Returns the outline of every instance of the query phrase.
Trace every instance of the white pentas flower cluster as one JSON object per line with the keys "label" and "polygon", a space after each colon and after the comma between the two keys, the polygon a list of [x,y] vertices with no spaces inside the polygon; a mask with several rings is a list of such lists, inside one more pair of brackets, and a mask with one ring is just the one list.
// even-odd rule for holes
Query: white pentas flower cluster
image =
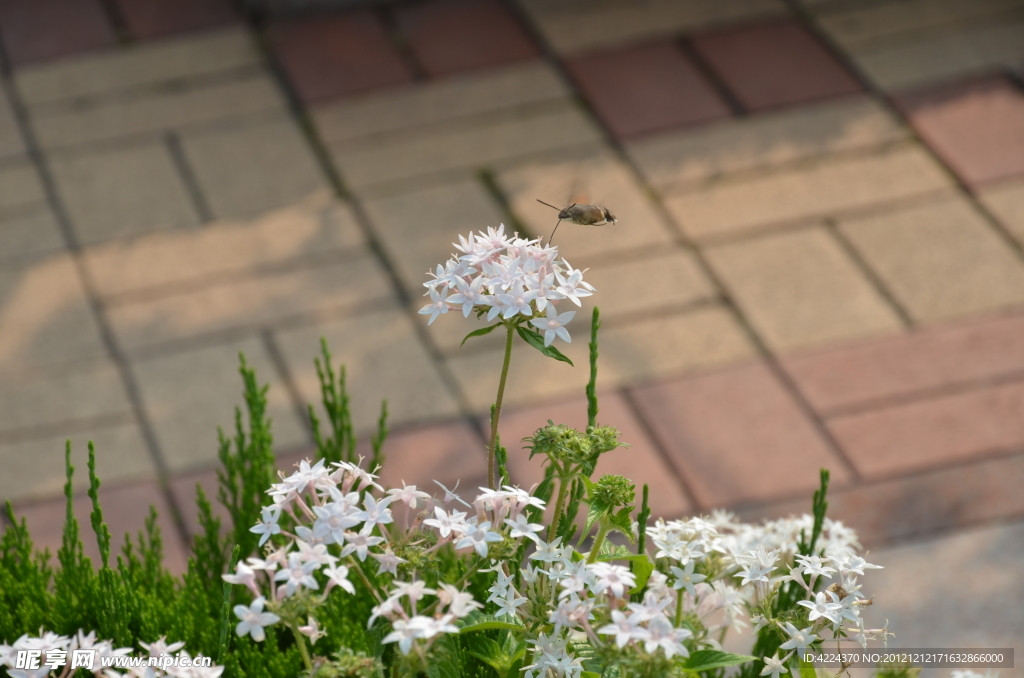
{"label": "white pentas flower cluster", "polygon": [[[684,521],[658,521],[646,531],[655,548],[655,558],[667,560],[674,579],[673,587],[680,591],[679,601],[687,611],[693,612],[709,631],[714,632],[729,626],[739,629],[744,626],[743,618],[749,613],[755,632],[773,621],[761,615],[758,607],[778,585],[793,581],[803,590],[805,598],[796,604],[807,609],[809,626],[798,628],[788,621],[778,625],[788,638],[779,648],[790,653],[783,657],[765,658],[765,675],[789,672],[785,665],[794,651],[801,656],[814,643],[825,638],[822,631],[831,631],[829,639],[859,643],[866,647],[868,640],[885,640],[889,634],[886,628],[868,629],[861,614],[862,608],[871,604],[862,593],[859,578],[868,569],[879,569],[856,553],[859,544],[854,532],[839,522],[825,519],[818,545],[824,555],[799,555],[799,540],[812,532],[813,516],[770,521],[758,526],[739,523],[728,513],[717,512],[709,519],[695,518]],[[695,567],[707,572],[717,571],[716,581],[708,583],[706,575],[694,575]],[[715,616],[720,610],[724,612],[716,626]],[[708,560],[714,554],[715,565]]]}
{"label": "white pentas flower cluster", "polygon": [[[137,653],[132,647],[115,648],[112,640],[98,640],[94,631],[87,634],[81,629],[72,637],[41,631],[38,637],[23,635],[10,645],[0,644],[0,667],[5,667],[9,678],[38,678],[73,675],[70,668],[78,651],[91,652],[91,665],[85,666],[77,663],[76,668],[104,678],[200,678],[219,678],[224,670],[223,666],[193,664],[191,655],[185,651],[183,642],[167,643],[163,637],[151,643],[140,643],[146,655],[131,657],[131,662],[139,665],[117,670],[116,662]],[[17,668],[19,651],[39,652],[39,661],[37,669]],[[148,660],[150,657],[161,660],[150,667]],[[178,661],[167,661],[175,656]]]}
{"label": "white pentas flower cluster", "polygon": [[[433,588],[414,576],[408,581],[399,578],[399,568],[409,562],[395,553],[414,546],[418,556],[427,558],[449,544],[456,550],[486,559],[493,543],[535,538],[542,526],[528,522],[524,511],[531,506],[543,510],[545,503],[522,489],[507,486],[497,491],[484,488],[471,505],[443,486],[442,499],[409,485],[385,491],[376,481],[376,476],[353,463],[339,462],[327,466],[322,459],[314,464],[302,460],[295,472],[267,490],[274,503],[262,508],[260,521],[250,530],[260,536],[259,545],[268,551],[264,557],[250,557],[238,563],[234,573],[222,575],[226,582],[247,587],[255,597],[248,605],[235,605],[236,633],[262,642],[266,636],[265,628],[282,621],[281,603],[294,596],[307,594],[322,604],[334,587],[354,595],[357,585],[368,587],[378,603],[367,623],[371,626],[379,617],[390,620],[393,630],[383,642],[397,642],[403,655],[415,648],[424,653],[439,634],[459,632],[453,623],[481,606],[471,595],[445,583]],[[314,640],[324,634],[312,615],[297,629]],[[392,505],[405,505],[406,524],[399,529],[392,513]],[[435,597],[430,615],[423,614],[422,598],[428,595]],[[288,515],[295,526],[290,530],[281,526],[282,516]],[[424,533],[432,533],[429,546],[422,547]],[[390,592],[370,581],[390,583]],[[363,569],[375,563],[376,573]],[[268,543],[273,538],[286,543]]]}
{"label": "white pentas flower cluster", "polygon": [[557,337],[569,343],[571,339],[565,327],[575,315],[575,311],[557,313],[555,306],[562,300],[570,300],[577,306],[581,305],[580,298],[592,295],[594,288],[583,280],[583,271],[574,269],[564,258],[560,260],[557,246],[541,246],[539,241],[520,238],[517,233],[506,237],[503,224],[496,230],[492,228],[467,237],[459,236],[459,244],[452,243],[459,252],[433,272],[427,272],[433,278],[425,283],[431,301],[419,313],[430,315],[429,323],[452,309],[460,309],[466,318],[472,313],[485,316],[489,322],[499,318],[506,321],[520,317],[528,321],[534,330],[543,334],[545,346],[549,346]]}

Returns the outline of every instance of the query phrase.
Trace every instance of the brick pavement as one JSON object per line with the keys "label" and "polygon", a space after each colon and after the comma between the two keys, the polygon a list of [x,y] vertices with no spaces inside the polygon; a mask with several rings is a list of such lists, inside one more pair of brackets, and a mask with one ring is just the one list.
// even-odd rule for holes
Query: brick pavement
{"label": "brick pavement", "polygon": [[581,425],[589,310],[602,307],[601,422],[618,426],[633,449],[602,461],[601,472],[623,472],[654,487],[657,512],[674,516],[727,506],[750,518],[806,510],[819,466],[834,472],[833,510],[873,547],[1024,517],[1024,163],[1024,3],[1019,0],[800,0],[545,1],[443,0],[247,23],[227,2],[13,0],[0,5],[4,68],[0,95],[0,495],[26,514],[42,545],[59,540],[62,441],[72,439],[76,467],[84,468],[85,440],[95,440],[113,532],[139,528],[148,503],[158,504],[173,568],[182,568],[196,482],[212,488],[216,426],[230,426],[240,392],[235,360],[241,350],[270,388],[270,408],[282,465],[310,452],[304,404],[318,397],[312,362],[322,335],[348,367],[356,427],[365,439],[387,397],[394,427],[384,476],[390,481],[480,483],[484,472],[482,419],[493,397],[502,345],[495,334],[460,349],[461,337],[476,326],[451,314],[429,327],[417,313],[424,271],[447,258],[455,235],[503,221],[540,236],[554,225],[551,210],[535,202],[599,201],[620,215],[619,225],[596,230],[562,225],[557,243],[598,288],[573,324],[572,368],[517,347],[502,428],[516,481],[534,482],[539,469],[524,460],[515,443],[550,417]]}

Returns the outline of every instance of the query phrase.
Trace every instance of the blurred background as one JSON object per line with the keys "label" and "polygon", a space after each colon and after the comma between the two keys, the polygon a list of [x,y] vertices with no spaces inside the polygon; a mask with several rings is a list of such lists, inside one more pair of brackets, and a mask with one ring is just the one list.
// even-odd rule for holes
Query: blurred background
{"label": "blurred background", "polygon": [[590,309],[602,308],[599,423],[618,427],[631,448],[604,457],[598,473],[621,473],[651,486],[654,514],[670,518],[727,508],[750,520],[807,511],[822,466],[833,474],[830,515],[857,529],[879,570],[866,577],[866,591],[878,594],[872,618],[889,621],[899,647],[1024,645],[1024,276],[1024,0],[440,0],[373,2],[317,0],[0,0],[0,496],[27,518],[41,546],[60,544],[64,440],[72,439],[77,488],[83,488],[87,440],[95,441],[106,514],[115,535],[138,529],[151,502],[160,510],[170,567],[183,570],[194,520],[194,485],[215,488],[216,427],[231,427],[240,396],[239,351],[267,384],[281,467],[311,453],[306,404],[319,398],[313,359],[323,336],[347,371],[356,425],[364,441],[387,397],[392,424],[385,481],[484,484],[484,418],[496,391],[502,347],[494,335],[458,346],[476,322],[451,312],[428,328],[419,314],[426,271],[449,257],[456,235],[500,224],[530,236],[547,235],[557,219],[548,203],[594,202],[611,208],[620,221],[598,229],[562,224],[555,244],[598,290],[571,323],[573,368],[516,347],[502,427],[514,480],[527,486],[540,477],[516,442],[550,419],[582,427]]}

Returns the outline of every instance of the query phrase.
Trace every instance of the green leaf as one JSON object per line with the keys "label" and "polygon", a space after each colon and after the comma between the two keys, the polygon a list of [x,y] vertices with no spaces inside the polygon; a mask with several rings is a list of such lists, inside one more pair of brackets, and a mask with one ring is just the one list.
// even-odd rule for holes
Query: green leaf
{"label": "green leaf", "polygon": [[470,338],[474,337],[487,335],[497,328],[503,325],[503,323],[497,323],[497,324],[487,327],[476,330],[471,332],[464,337],[460,346],[464,345],[466,341]]}
{"label": "green leaf", "polygon": [[800,669],[799,669],[801,678],[817,678],[815,669],[813,663],[802,660],[799,663]]}
{"label": "green leaf", "polygon": [[517,324],[516,329],[520,336],[529,344],[538,350],[544,355],[560,361],[565,362],[572,366],[572,361],[553,346],[544,347],[544,339],[539,333],[523,326]]}
{"label": "green leaf", "polygon": [[506,630],[520,632],[524,630],[524,626],[517,624],[503,621],[490,615],[486,615],[476,611],[462,620],[463,626],[460,627],[460,633],[466,633],[489,630]]}
{"label": "green leaf", "polygon": [[755,656],[740,655],[714,650],[700,650],[691,653],[683,665],[684,669],[691,672],[696,672],[737,665],[759,659]]}
{"label": "green leaf", "polygon": [[491,666],[500,673],[504,671],[510,659],[503,651],[496,641],[485,637],[481,637],[474,640],[466,649],[468,653],[474,656]]}

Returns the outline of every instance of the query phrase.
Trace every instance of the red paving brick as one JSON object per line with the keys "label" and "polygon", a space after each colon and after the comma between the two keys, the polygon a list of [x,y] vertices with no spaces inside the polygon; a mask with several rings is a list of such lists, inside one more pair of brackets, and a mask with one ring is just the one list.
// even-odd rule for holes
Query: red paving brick
{"label": "red paving brick", "polygon": [[714,32],[693,38],[693,47],[724,82],[740,103],[749,110],[759,110],[859,92],[861,88],[856,80],[828,51],[818,40],[794,22],[773,22]]}
{"label": "red paving brick", "polygon": [[437,0],[396,9],[397,22],[413,51],[428,75],[437,77],[465,71],[498,66],[517,61],[539,57],[540,53],[507,8],[495,0]]}
{"label": "red paving brick", "polygon": [[383,450],[386,456],[380,482],[386,487],[401,487],[403,482],[417,487],[429,493],[442,492],[434,482],[436,480],[451,488],[459,481],[459,494],[469,502],[478,494],[478,488],[487,485],[487,465],[484,445],[466,422],[459,421],[421,426],[396,432],[388,437]]}
{"label": "red paving brick", "polygon": [[[116,556],[120,554],[126,532],[131,533],[134,542],[138,531],[142,530],[151,505],[156,506],[163,545],[165,567],[173,573],[180,574],[186,570],[188,551],[180,538],[163,495],[155,483],[145,482],[100,489],[100,503],[105,521],[111,533],[111,551],[109,563],[116,567]],[[35,545],[39,549],[48,548],[53,556],[61,546],[66,508],[65,498],[61,497],[15,507],[15,516],[25,518]],[[75,497],[74,509],[85,554],[95,566],[99,566],[99,553],[90,520],[91,500],[83,494]]]}
{"label": "red paving brick", "polygon": [[[905,477],[884,480],[829,491],[827,516],[843,522],[857,531],[861,541],[867,548],[875,548],[932,533],[1003,519],[1019,518],[1024,512],[1024,494],[1019,490],[1024,481],[1024,453],[1016,455],[953,466]],[[808,493],[808,497],[758,506],[740,512],[740,517],[746,520],[771,519],[810,512],[811,497]]]}
{"label": "red paving brick", "polygon": [[680,469],[703,510],[761,501],[802,492],[811,492],[817,486],[820,467],[829,468],[837,485],[844,483],[848,475],[841,460],[828,446],[814,426],[767,367],[761,363],[639,387],[633,390],[635,399],[658,439]]}
{"label": "red paving brick", "polygon": [[852,462],[865,478],[879,478],[943,465],[1003,451],[1024,447],[1024,381],[983,388],[890,407],[880,410],[833,418],[828,421],[828,426]]}
{"label": "red paving brick", "polygon": [[0,4],[0,33],[7,56],[14,65],[18,65],[61,57],[83,51],[113,45],[117,38],[99,0],[3,0]]}
{"label": "red paving brick", "polygon": [[783,365],[810,403],[820,412],[827,413],[856,406],[981,379],[987,379],[1024,370],[1024,315],[1013,315],[936,328],[852,346],[784,358]]}
{"label": "red paving brick", "polygon": [[142,39],[221,26],[239,19],[232,9],[229,0],[114,0],[126,23],[130,34],[134,37]]}
{"label": "red paving brick", "polygon": [[651,44],[589,54],[569,59],[566,66],[599,116],[617,137],[627,137],[722,118],[730,115],[730,109],[673,41],[663,41]]}
{"label": "red paving brick", "polygon": [[317,102],[332,98],[410,82],[413,76],[393,45],[382,24],[375,14],[369,11],[358,11],[339,14],[318,14],[278,22],[272,25],[269,32],[270,42],[299,96],[306,102]]}
{"label": "red paving brick", "polygon": [[[643,483],[650,485],[650,507],[654,517],[676,518],[690,513],[693,507],[684,494],[672,468],[665,462],[622,396],[616,393],[604,393],[599,396],[598,424],[613,426],[620,431],[620,441],[631,444],[629,448],[623,448],[601,455],[594,477],[608,474],[624,475],[637,485],[637,501],[639,506]],[[542,479],[544,457],[540,454],[529,460],[529,451],[522,448],[522,439],[532,434],[549,420],[584,431],[587,423],[587,404],[585,398],[574,400],[509,411],[503,414],[500,423],[500,432],[509,457],[509,475],[513,482],[528,488]],[[481,421],[481,427],[489,432],[487,419]]]}
{"label": "red paving brick", "polygon": [[895,100],[927,143],[942,157],[965,182],[975,185],[1017,175],[1024,175],[1024,89],[1004,76],[992,76],[961,83],[930,88],[896,96]]}

